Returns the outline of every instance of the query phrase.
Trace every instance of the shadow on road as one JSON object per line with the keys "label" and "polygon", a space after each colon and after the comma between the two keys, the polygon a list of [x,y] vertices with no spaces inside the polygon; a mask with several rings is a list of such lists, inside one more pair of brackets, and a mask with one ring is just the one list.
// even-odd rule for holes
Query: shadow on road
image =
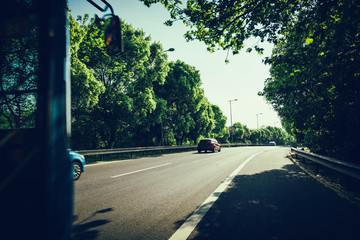
{"label": "shadow on road", "polygon": [[341,239],[360,239],[360,209],[346,200],[341,198],[332,191],[326,188],[315,180],[304,173],[295,165],[288,164],[281,169],[267,171],[252,175],[240,175],[236,176],[226,192],[222,193],[220,197],[199,224],[189,239],[238,239],[255,240],[300,239],[304,240]]}
{"label": "shadow on road", "polygon": [[[94,213],[90,216],[80,222],[73,225],[72,238],[72,240],[91,240],[96,239],[99,234],[99,230],[93,230],[100,226],[104,225],[110,222],[109,220],[103,219],[92,220],[96,215],[112,211],[114,210],[112,208],[108,208],[106,209],[100,210]],[[77,220],[77,216],[74,216],[73,222],[74,221],[75,222]]]}

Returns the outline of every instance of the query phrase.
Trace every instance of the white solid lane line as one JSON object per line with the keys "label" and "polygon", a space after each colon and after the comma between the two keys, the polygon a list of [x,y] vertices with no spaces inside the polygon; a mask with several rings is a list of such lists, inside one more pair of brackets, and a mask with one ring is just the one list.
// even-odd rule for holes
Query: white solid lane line
{"label": "white solid lane line", "polygon": [[134,171],[118,175],[111,176],[111,178],[115,178],[124,176],[140,172],[152,169],[157,168],[168,165],[173,164],[171,163],[168,163],[164,164],[152,167],[147,168]]}
{"label": "white solid lane line", "polygon": [[201,204],[198,208],[181,226],[168,240],[185,240],[189,237],[191,233],[202,219],[215,202],[232,181],[233,179],[252,158],[265,151],[261,151],[253,155],[244,161],[236,170],[232,172],[220,186]]}

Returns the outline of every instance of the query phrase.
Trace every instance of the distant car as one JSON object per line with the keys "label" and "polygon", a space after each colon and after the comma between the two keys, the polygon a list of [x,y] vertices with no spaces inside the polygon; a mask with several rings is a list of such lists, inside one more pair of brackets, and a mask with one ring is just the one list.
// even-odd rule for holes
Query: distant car
{"label": "distant car", "polygon": [[207,152],[208,150],[214,152],[220,152],[221,150],[221,146],[216,139],[215,139],[205,138],[207,139],[202,139],[198,144],[197,149],[200,154],[202,150],[203,151]]}
{"label": "distant car", "polygon": [[78,180],[80,177],[82,173],[85,169],[85,157],[82,155],[74,151],[69,151],[69,155],[73,165],[73,177],[74,181]]}
{"label": "distant car", "polygon": [[274,141],[270,141],[269,144],[269,146],[276,146],[276,142]]}

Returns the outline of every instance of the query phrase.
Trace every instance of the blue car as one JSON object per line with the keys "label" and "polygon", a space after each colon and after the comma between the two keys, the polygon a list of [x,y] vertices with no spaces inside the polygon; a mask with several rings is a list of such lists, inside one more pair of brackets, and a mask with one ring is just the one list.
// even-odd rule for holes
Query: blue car
{"label": "blue car", "polygon": [[85,157],[82,155],[74,151],[69,151],[69,155],[71,160],[73,164],[73,177],[74,181],[78,180],[80,177],[82,172],[84,172],[85,168]]}

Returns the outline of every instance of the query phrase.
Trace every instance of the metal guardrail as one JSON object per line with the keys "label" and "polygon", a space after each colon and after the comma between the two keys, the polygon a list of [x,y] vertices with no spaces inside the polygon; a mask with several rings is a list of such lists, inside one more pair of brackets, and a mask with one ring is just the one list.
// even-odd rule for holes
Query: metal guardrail
{"label": "metal guardrail", "polygon": [[[141,147],[125,148],[107,149],[85,150],[74,150],[77,152],[85,156],[105,155],[114,154],[132,153],[147,152],[154,152],[159,151],[157,152],[166,151],[177,151],[181,150],[186,151],[195,150],[197,149],[197,145],[188,145],[186,146],[161,146]],[[250,146],[265,146],[263,145],[237,143],[239,144],[221,144],[222,147],[231,147]]]}
{"label": "metal guardrail", "polygon": [[294,148],[291,148],[291,151],[296,154],[296,158],[301,159],[299,158],[303,158],[312,161],[336,171],[355,178],[360,180],[360,164],[359,164],[348,162],[341,161],[333,158],[327,157],[312,153],[302,150]]}
{"label": "metal guardrail", "polygon": [[86,150],[77,150],[75,151],[85,156],[104,155],[112,154],[131,153],[147,152],[158,151],[169,151],[174,150],[172,151],[183,150],[194,150],[198,147],[196,145],[193,145],[189,146],[161,146],[143,147],[123,148],[110,149],[106,149]]}

